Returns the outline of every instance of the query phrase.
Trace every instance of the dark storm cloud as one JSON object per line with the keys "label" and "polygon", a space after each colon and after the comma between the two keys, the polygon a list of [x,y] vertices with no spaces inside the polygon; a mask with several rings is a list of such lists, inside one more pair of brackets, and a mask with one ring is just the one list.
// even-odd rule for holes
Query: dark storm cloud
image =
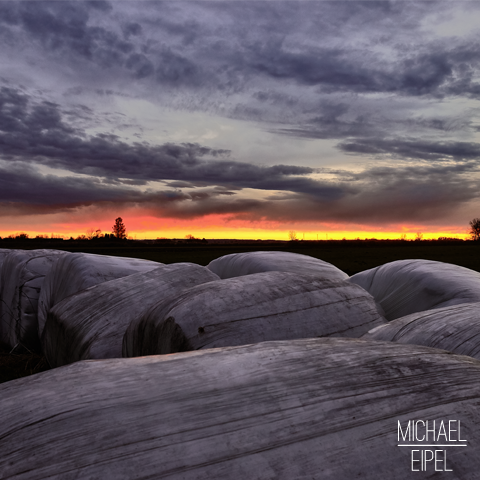
{"label": "dark storm cloud", "polygon": [[92,206],[103,208],[139,207],[153,215],[164,217],[191,219],[213,214],[227,215],[230,219],[251,220],[266,220],[292,223],[306,221],[361,223],[381,223],[384,227],[401,222],[430,222],[439,217],[444,218],[462,205],[479,197],[477,178],[480,170],[474,162],[462,164],[396,168],[380,167],[365,170],[359,173],[344,171],[331,171],[338,179],[331,184],[342,195],[332,196],[319,196],[314,193],[294,192],[271,195],[264,199],[237,197],[239,191],[230,191],[224,187],[197,187],[192,184],[171,182],[170,190],[140,189],[119,184],[112,184],[100,178],[69,176],[63,177],[43,174],[28,164],[20,163],[0,168],[0,205],[3,215],[8,215],[13,207],[17,214],[54,213]]}
{"label": "dark storm cloud", "polygon": [[[17,29],[21,27],[25,34],[27,43],[37,42],[46,51],[58,56],[70,58],[74,64],[77,58],[90,61],[105,68],[122,65],[125,57],[134,50],[134,45],[123,38],[113,30],[96,25],[89,25],[89,21],[92,15],[108,16],[112,6],[106,2],[66,2],[62,1],[40,2],[2,2],[0,6],[0,23],[4,24],[3,38],[9,37],[16,39],[20,39]],[[13,29],[8,27],[18,27]]]}
{"label": "dark storm cloud", "polygon": [[200,218],[210,214],[234,216],[245,214],[251,214],[263,210],[265,202],[253,199],[228,199],[209,196],[201,199],[197,198],[189,199],[182,201],[166,203],[162,202],[161,199],[150,201],[142,205],[147,208],[151,213],[160,217],[188,219]]}
{"label": "dark storm cloud", "polygon": [[12,165],[0,167],[0,204],[10,203],[27,204],[34,206],[43,206],[54,210],[67,207],[71,208],[81,205],[88,205],[96,202],[109,201],[122,201],[135,196],[135,192],[124,188],[114,188],[105,184],[99,179],[86,178],[69,176],[63,177],[42,174],[36,169],[29,165],[23,164]]}
{"label": "dark storm cloud", "polygon": [[473,160],[480,160],[480,144],[473,142],[447,141],[424,141],[416,139],[395,138],[391,139],[368,138],[342,142],[337,146],[342,150],[348,153],[370,155],[391,155],[398,158],[412,159],[433,161],[448,160],[455,160],[459,161],[475,159]]}
{"label": "dark storm cloud", "polygon": [[[421,21],[433,6],[441,10],[442,3],[429,4],[402,2],[229,2],[214,3],[164,2],[140,2],[146,13],[134,12],[128,3],[53,2],[2,2],[0,6],[0,21],[4,26],[4,37],[19,37],[18,28],[22,29],[26,42],[34,41],[45,51],[67,64],[78,65],[79,59],[105,69],[118,68],[138,80],[149,78],[166,87],[215,90],[218,94],[252,88],[264,78],[277,83],[320,88],[323,92],[394,93],[411,96],[479,95],[480,84],[474,80],[480,61],[480,50],[476,42],[465,42],[460,39],[436,40],[414,45],[403,42],[402,29],[408,29],[421,37]],[[385,57],[374,49],[382,44],[392,49],[392,55]],[[349,37],[360,39],[350,45]],[[131,15],[138,17],[138,21],[128,20]],[[374,25],[376,29],[368,30],[367,25]]]}
{"label": "dark storm cloud", "polygon": [[[369,111],[365,108],[363,112],[359,107],[349,105],[345,102],[334,102],[322,101],[316,107],[318,114],[307,119],[300,125],[288,128],[278,127],[268,130],[272,133],[289,136],[316,139],[348,139],[338,145],[341,150],[356,153],[355,148],[359,149],[359,153],[366,149],[366,145],[373,143],[383,143],[385,149],[389,150],[384,139],[392,135],[392,132],[404,132],[404,136],[409,135],[415,135],[421,132],[434,136],[441,132],[452,134],[459,132],[469,132],[473,133],[479,129],[472,122],[478,111],[467,112],[460,116],[434,116],[430,117],[418,116],[407,117],[399,116],[390,116],[382,111]],[[372,153],[376,152],[376,147],[372,147]],[[391,141],[391,147],[393,148],[395,141]],[[423,141],[425,148],[429,142]],[[397,142],[408,141],[398,139]],[[431,146],[437,142],[431,141]],[[423,158],[422,154],[419,158]]]}
{"label": "dark storm cloud", "polygon": [[12,210],[19,214],[42,214],[62,212],[92,206],[108,208],[110,206],[120,207],[125,206],[146,208],[158,215],[179,218],[192,218],[212,214],[234,214],[255,209],[261,205],[260,201],[249,199],[224,199],[235,194],[220,188],[207,188],[186,193],[179,190],[154,191],[150,190],[141,191],[120,185],[111,185],[99,178],[70,176],[59,177],[51,174],[44,174],[26,163],[7,168],[0,166],[0,216],[11,214]]}
{"label": "dark storm cloud", "polygon": [[[0,201],[21,205],[54,210],[103,203],[140,205],[164,216],[191,218],[216,213],[285,221],[313,220],[318,221],[343,221],[388,222],[430,218],[442,210],[449,211],[478,196],[475,178],[478,172],[479,145],[467,142],[439,143],[399,140],[358,140],[340,145],[343,151],[370,154],[394,154],[401,157],[430,160],[426,166],[397,168],[379,167],[356,173],[340,170],[319,169],[319,173],[333,174],[333,181],[317,180],[308,176],[315,172],[313,168],[289,165],[261,166],[233,161],[228,158],[229,152],[189,143],[154,145],[143,143],[126,144],[113,134],[101,134],[91,137],[65,124],[60,107],[52,102],[35,101],[19,89],[5,88],[0,89],[0,154],[8,166],[3,168]],[[31,165],[41,164],[91,176],[90,177],[42,175]],[[248,199],[237,195],[245,188],[283,192],[264,199]],[[148,188],[148,182],[166,180],[168,191],[158,191]],[[325,114],[333,125],[338,116],[335,110]],[[456,160],[455,164],[446,164],[446,160]]]}
{"label": "dark storm cloud", "polygon": [[266,167],[228,160],[229,151],[214,149],[191,143],[154,145],[143,143],[126,144],[113,134],[99,134],[93,137],[85,137],[83,132],[76,132],[64,124],[58,106],[52,103],[43,102],[38,105],[18,90],[4,87],[0,91],[0,156],[11,161],[35,161],[51,167],[61,168],[74,172],[105,177],[112,181],[129,184],[141,184],[149,181],[170,180],[205,183],[211,185],[231,185],[235,188],[251,188],[269,190],[290,190],[328,198],[336,198],[343,193],[339,189],[324,182],[319,182],[304,176],[315,172],[312,168],[299,166],[277,165]]}
{"label": "dark storm cloud", "polygon": [[339,203],[331,212],[332,218],[342,219],[349,222],[363,222],[391,224],[403,222],[434,222],[444,218],[456,210],[460,206],[479,198],[478,185],[478,179],[479,167],[473,163],[468,165],[426,168],[392,168],[367,170],[359,177],[357,194]]}
{"label": "dark storm cloud", "polygon": [[[480,61],[478,41],[473,39],[450,38],[442,40],[429,38],[424,35],[423,21],[435,7],[440,13],[446,4],[423,2],[270,2],[263,5],[242,2],[238,5],[224,4],[219,7],[227,18],[235,16],[236,24],[230,31],[235,42],[219,42],[215,52],[220,62],[238,72],[244,79],[261,78],[279,82],[319,88],[326,93],[394,93],[410,96],[478,95],[478,84],[474,80]],[[377,47],[391,48],[389,55],[383,55]],[[247,34],[253,30],[255,35]]]}
{"label": "dark storm cloud", "polygon": [[380,132],[384,127],[378,122],[366,115],[357,115],[351,119],[345,119],[339,118],[349,113],[349,106],[342,102],[337,104],[325,103],[319,106],[319,114],[309,119],[305,125],[301,127],[289,128],[278,128],[270,131],[277,134],[299,137],[322,139],[333,139],[364,136]]}
{"label": "dark storm cloud", "polygon": [[[452,180],[456,182],[465,183],[465,178],[460,176],[464,174],[468,176],[480,172],[480,166],[478,162],[470,161],[469,162],[448,164],[440,163],[429,165],[406,166],[400,167],[390,167],[386,166],[369,168],[359,173],[339,170],[334,171],[338,178],[347,179],[353,181],[367,181],[371,182],[386,181],[387,183],[393,181],[398,182],[414,180],[428,183],[431,179],[445,181],[446,178],[452,176]],[[470,181],[466,182],[471,185]]]}
{"label": "dark storm cloud", "polygon": [[323,222],[343,222],[352,224],[380,224],[385,228],[401,223],[410,223],[421,222],[425,224],[443,221],[468,202],[479,199],[478,178],[480,172],[479,165],[471,164],[443,166],[439,165],[433,167],[381,168],[368,169],[358,174],[337,172],[338,178],[336,185],[345,191],[343,195],[334,201],[327,201],[310,195],[290,194],[269,197],[269,201],[246,215],[238,215],[237,218],[260,220],[266,218],[272,221],[289,223],[306,221]]}
{"label": "dark storm cloud", "polygon": [[259,74],[280,80],[293,81],[306,86],[320,86],[326,92],[385,93],[400,93],[408,95],[443,95],[441,87],[452,81],[456,65],[452,58],[446,53],[439,54],[435,53],[413,55],[408,59],[394,63],[368,58],[364,52],[354,52],[346,49],[313,47],[309,49],[302,49],[302,52],[292,52],[286,49],[281,44],[267,45],[254,45],[250,52],[246,52],[245,59],[250,70]]}
{"label": "dark storm cloud", "polygon": [[[201,65],[181,54],[179,50],[154,40],[152,47],[149,41],[143,42],[141,37],[142,27],[139,23],[126,21],[117,28],[116,19],[109,16],[112,11],[112,6],[106,2],[79,2],[54,1],[50,2],[24,2],[0,3],[0,24],[4,23],[3,37],[18,37],[18,33],[9,27],[21,27],[25,35],[24,39],[28,43],[35,42],[48,54],[67,64],[79,66],[79,60],[104,69],[122,69],[125,73],[129,73],[136,79],[151,77],[158,82],[167,86],[176,86],[181,85],[194,86],[204,81]],[[172,25],[160,20],[157,27],[165,25],[165,31],[172,34],[176,33]],[[96,22],[99,17],[102,21]]]}
{"label": "dark storm cloud", "polygon": [[127,59],[125,63],[126,68],[134,72],[134,77],[140,79],[154,74],[155,68],[152,63],[145,55],[137,53],[132,53]]}

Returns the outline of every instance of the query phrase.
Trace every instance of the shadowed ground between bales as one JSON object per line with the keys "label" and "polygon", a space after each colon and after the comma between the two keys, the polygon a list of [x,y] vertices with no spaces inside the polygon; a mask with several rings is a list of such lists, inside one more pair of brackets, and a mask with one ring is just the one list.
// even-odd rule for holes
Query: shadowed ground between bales
{"label": "shadowed ground between bales", "polygon": [[19,353],[0,349],[0,383],[6,382],[12,380],[48,370],[50,368],[44,356],[29,352]]}

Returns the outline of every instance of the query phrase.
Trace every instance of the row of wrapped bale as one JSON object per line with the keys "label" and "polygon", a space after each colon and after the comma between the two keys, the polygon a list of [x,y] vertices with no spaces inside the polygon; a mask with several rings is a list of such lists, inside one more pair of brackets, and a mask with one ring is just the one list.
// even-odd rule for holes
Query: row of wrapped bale
{"label": "row of wrapped bale", "polygon": [[[310,257],[283,252],[251,252],[230,255],[214,260],[207,267],[225,279],[189,289],[170,301],[160,302],[130,324],[123,339],[123,356],[150,355],[261,342],[271,340],[334,336],[358,337],[375,322],[379,325],[372,334],[366,334],[364,338],[400,341],[442,348],[462,354],[476,355],[480,348],[476,335],[478,315],[476,311],[480,297],[480,274],[467,268],[441,262],[422,260],[405,260],[393,262],[358,274],[345,281],[346,275],[334,266]],[[385,309],[385,318],[391,320],[407,312],[422,312],[405,319],[404,323],[409,325],[411,333],[407,336],[401,322],[385,325],[383,314]],[[354,291],[348,289],[348,284],[364,287]],[[304,269],[313,275],[293,273]],[[402,333],[390,338],[397,329]],[[411,322],[413,318],[428,320]],[[468,302],[476,302],[462,308]],[[442,307],[452,306],[444,311]]]}
{"label": "row of wrapped bale", "polygon": [[[306,256],[284,252],[252,252],[225,256],[214,261],[207,268],[192,264],[176,264],[160,267],[149,273],[140,273],[109,281],[67,297],[51,308],[43,337],[43,349],[51,365],[58,366],[84,359],[161,354],[262,342],[262,341],[332,336],[360,337],[376,326],[385,324],[382,306],[392,315],[392,305],[406,309],[433,309],[445,304],[466,302],[478,295],[475,283],[480,277],[478,273],[458,266],[422,260],[393,262],[345,280],[346,275],[334,266],[326,267],[326,263]],[[302,274],[287,271],[303,265],[311,274]],[[262,268],[267,271],[261,273],[251,273]],[[213,271],[220,273],[225,279],[220,279]],[[377,302],[365,289],[376,295]]]}
{"label": "row of wrapped bale", "polygon": [[1,265],[0,276],[0,343],[10,348],[20,345],[30,350],[40,350],[40,338],[48,309],[54,304],[67,296],[96,284],[142,271],[147,271],[160,266],[155,262],[118,257],[112,257],[79,253],[75,254],[58,250],[39,249],[35,250],[3,250],[0,254]]}
{"label": "row of wrapped bale", "polygon": [[384,310],[386,319],[391,321],[386,325],[379,326],[362,336],[364,339],[421,345],[438,348],[480,359],[480,273],[460,266],[439,262],[423,260],[403,260],[389,263],[351,276],[350,281],[358,284],[371,293]]}
{"label": "row of wrapped bale", "polygon": [[[179,272],[165,273],[162,286],[158,288],[151,284],[149,276],[142,280],[142,274],[158,267],[162,264],[143,260],[78,253],[74,254],[53,250],[10,250],[5,252],[5,260],[1,275],[3,279],[1,290],[2,299],[1,334],[2,343],[10,347],[20,344],[29,349],[39,350],[39,338],[44,337],[44,344],[50,353],[58,341],[67,350],[78,336],[84,338],[86,330],[96,324],[90,331],[99,345],[109,334],[97,336],[96,331],[110,332],[115,337],[120,334],[120,329],[113,334],[114,324],[103,315],[95,315],[91,312],[98,307],[100,312],[108,311],[118,318],[131,319],[143,313],[152,303],[161,301],[178,290],[184,280],[185,288],[194,284],[186,282],[187,272],[185,278],[171,279]],[[280,252],[272,256],[272,252],[254,252],[246,255],[240,255],[236,264],[255,264],[256,271],[285,270],[305,270],[323,276],[328,275],[334,278],[347,278],[346,274],[330,264],[306,256]],[[57,330],[53,327],[54,335],[49,341],[49,334],[43,336],[48,312],[65,299],[69,299],[69,305],[79,303],[76,307],[66,309],[71,318]],[[130,281],[139,283],[136,296],[127,292],[135,292],[135,286],[131,290],[129,281],[109,284],[113,280],[129,277],[139,272]],[[74,299],[75,294],[106,282],[105,295],[99,289]],[[95,357],[97,349],[91,350],[90,342],[88,347],[84,345],[72,350],[71,359],[79,359],[78,350],[87,350]],[[207,275],[205,281],[217,280],[217,276],[207,269],[190,265],[190,269],[202,270],[202,274]],[[171,291],[164,286],[169,282],[177,286]],[[112,353],[104,352],[97,355],[112,357]],[[124,291],[129,299],[122,302]],[[82,324],[77,332],[74,326]],[[52,358],[52,365],[59,364]],[[230,260],[231,256],[220,260]],[[116,300],[115,292],[120,296]],[[117,344],[113,338],[111,344]],[[60,347],[58,355],[62,356]]]}
{"label": "row of wrapped bale", "polygon": [[[357,478],[403,480],[407,478],[441,478],[476,479],[480,470],[480,408],[480,362],[468,357],[453,355],[437,349],[383,342],[328,338],[269,342],[160,356],[85,361],[0,385],[0,471],[3,480],[84,479],[124,480],[137,479],[257,479],[300,480],[316,478],[336,480]],[[441,447],[437,462],[420,463],[420,451],[408,437],[405,442],[410,448],[400,447],[399,422],[404,432],[412,420],[436,422],[436,433],[441,432],[440,422],[444,421],[454,431],[446,441],[443,436],[436,443],[448,443],[449,447]]]}
{"label": "row of wrapped bale", "polygon": [[391,320],[418,312],[466,303],[480,302],[480,273],[457,265],[440,262],[416,259],[395,261],[372,269],[361,272],[350,277],[350,281],[359,285],[371,294],[383,309],[387,320]]}
{"label": "row of wrapped bale", "polygon": [[[372,328],[386,322],[372,297],[365,290],[345,280],[332,280],[325,278],[324,262],[319,261],[323,269],[315,274],[302,274],[280,271],[270,271],[221,280],[211,269],[192,264],[174,264],[102,283],[67,297],[49,310],[42,336],[43,350],[51,366],[61,366],[78,360],[161,354],[200,349],[256,343],[264,341],[330,336],[359,337]],[[282,252],[281,258],[311,262],[309,257]],[[256,252],[252,256],[258,259],[263,252]],[[282,268],[287,268],[290,262],[285,262]],[[265,252],[267,257],[271,258],[271,252]]]}
{"label": "row of wrapped bale", "polygon": [[[43,347],[53,367],[86,358],[109,358],[121,355],[123,341],[123,355],[132,356],[253,343],[267,340],[290,339],[332,335],[359,337],[372,328],[383,323],[383,309],[388,320],[405,311],[427,311],[433,308],[480,300],[480,274],[458,266],[423,260],[398,261],[355,275],[345,282],[346,274],[330,264],[307,256],[283,252],[253,252],[222,257],[210,263],[207,268],[192,264],[175,264],[162,271],[161,264],[142,260],[49,250],[3,251],[2,269],[0,277],[1,311],[0,331],[2,343],[12,347],[20,343],[28,348],[38,349],[39,337],[43,336]],[[47,312],[51,312],[47,334],[43,334]],[[377,306],[365,290],[369,291],[378,302]],[[160,268],[156,273],[144,276],[147,272]],[[220,280],[214,272],[220,273],[226,280]]]}

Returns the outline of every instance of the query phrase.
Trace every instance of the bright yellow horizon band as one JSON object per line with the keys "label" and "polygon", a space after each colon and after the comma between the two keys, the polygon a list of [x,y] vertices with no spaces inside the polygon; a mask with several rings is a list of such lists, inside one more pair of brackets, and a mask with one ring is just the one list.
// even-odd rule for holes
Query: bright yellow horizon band
{"label": "bright yellow horizon band", "polygon": [[[196,238],[215,239],[262,240],[290,240],[289,230],[270,230],[237,228],[239,229],[221,229],[217,230],[200,228],[153,230],[129,230],[127,225],[127,237],[138,240],[163,238],[174,239],[183,239],[188,235],[192,235]],[[357,239],[364,240],[368,239],[389,240],[400,239],[404,235],[406,240],[414,240],[420,230],[414,231],[351,231],[345,230],[319,231],[306,231],[290,229],[294,231],[298,240],[340,240],[344,239],[351,240]],[[4,238],[21,233],[26,233],[30,238],[34,238],[38,235],[60,237],[67,239],[71,237],[75,238],[87,232],[88,229],[65,230],[61,229],[51,232],[32,230],[0,231],[0,237]],[[423,239],[428,240],[437,239],[443,237],[463,239],[469,239],[469,234],[457,231],[422,231]],[[111,230],[104,229],[101,233],[111,233]]]}

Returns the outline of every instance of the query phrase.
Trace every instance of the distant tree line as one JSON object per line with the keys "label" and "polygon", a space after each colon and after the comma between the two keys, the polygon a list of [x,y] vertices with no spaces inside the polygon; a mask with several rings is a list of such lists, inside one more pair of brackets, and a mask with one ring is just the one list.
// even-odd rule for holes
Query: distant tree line
{"label": "distant tree line", "polygon": [[[81,241],[88,240],[98,240],[102,239],[109,240],[123,240],[127,239],[127,233],[125,225],[122,218],[118,216],[112,228],[112,233],[102,233],[101,229],[95,229],[91,228],[84,234],[80,234],[75,238],[70,236],[70,240],[77,240]],[[27,240],[31,238],[28,233],[20,232],[22,233],[11,234],[3,239],[5,240]],[[32,238],[36,240],[63,240],[64,236],[54,235],[52,232],[51,236],[45,235],[38,235]]]}
{"label": "distant tree line", "polygon": [[[90,228],[87,232],[76,237],[77,238],[70,237],[70,240],[77,240],[81,241],[88,240],[123,240],[127,239],[127,232],[126,227],[121,217],[117,217],[110,233],[102,233],[101,229],[96,229]],[[470,229],[469,231],[470,239],[474,241],[480,241],[480,218],[474,218],[469,223]],[[369,242],[373,241],[380,242],[394,242],[399,241],[403,242],[407,241],[406,234],[402,234],[398,240],[379,240],[375,238],[362,240],[359,238],[350,241],[355,242]],[[2,240],[26,240],[30,239],[29,234],[24,232],[14,234],[10,234]],[[63,240],[63,236],[54,235],[53,232],[50,236],[46,235],[37,235],[32,239],[39,240]],[[439,237],[435,240],[428,240],[428,242],[463,242],[464,240],[454,237]],[[288,232],[288,238],[290,242],[305,242],[304,240],[299,240],[297,234],[293,229]],[[207,240],[197,238],[190,234],[185,236],[186,241],[190,243],[203,242]],[[416,232],[414,242],[425,242],[423,232]],[[171,240],[163,237],[157,239],[157,243],[170,242]],[[320,240],[320,242],[337,242],[337,240]],[[306,242],[315,242],[314,240],[307,240]],[[341,241],[347,241],[345,238]]]}

